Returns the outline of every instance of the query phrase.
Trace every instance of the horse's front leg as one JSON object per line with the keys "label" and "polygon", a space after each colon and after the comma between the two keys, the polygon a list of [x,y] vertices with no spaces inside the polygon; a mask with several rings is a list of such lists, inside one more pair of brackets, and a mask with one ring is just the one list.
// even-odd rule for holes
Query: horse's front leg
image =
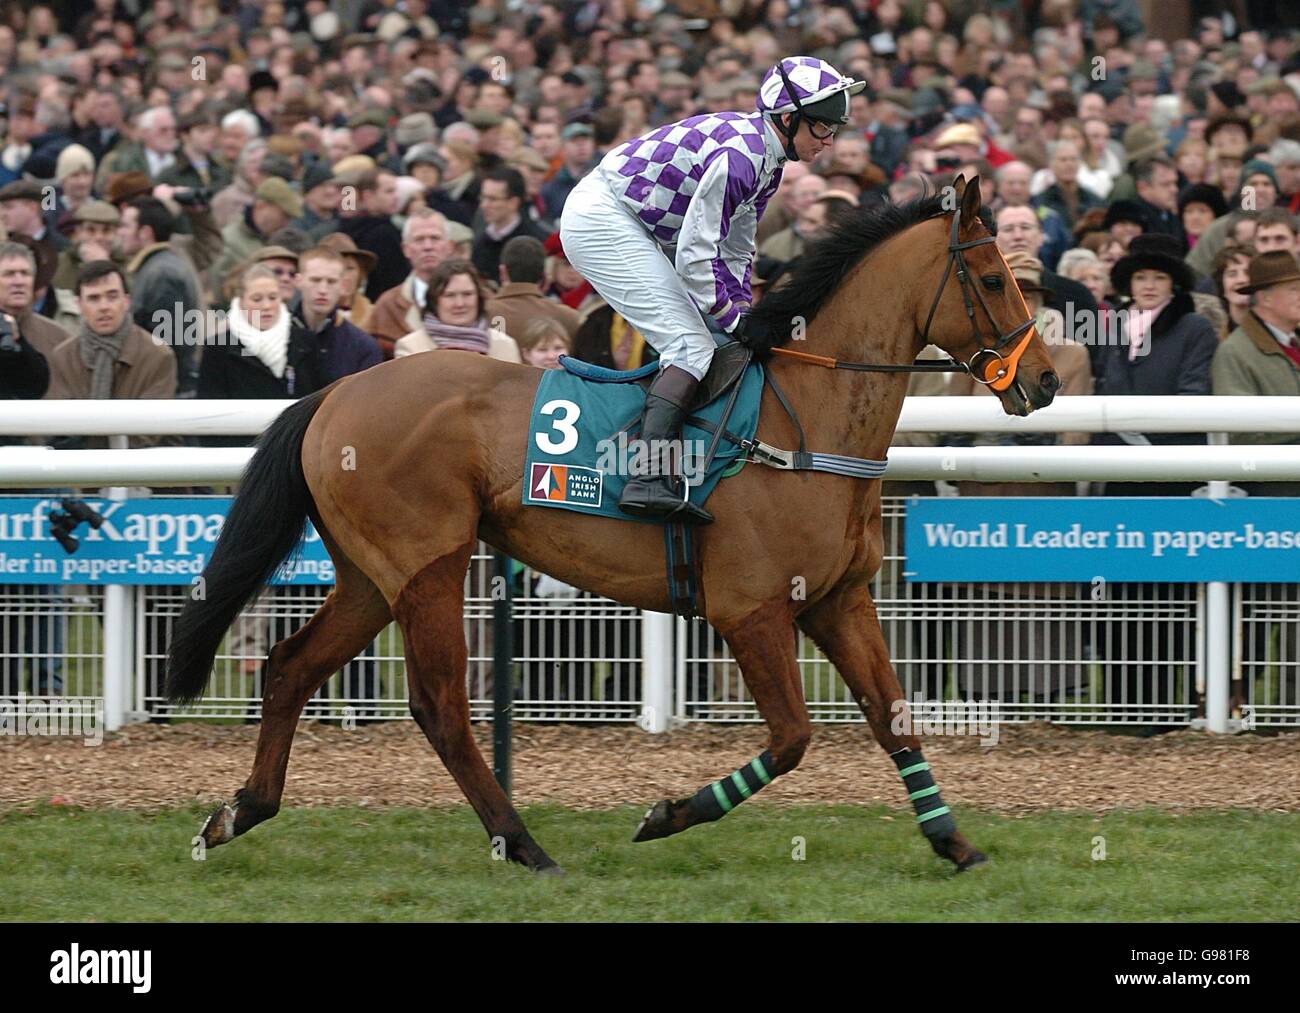
{"label": "horse's front leg", "polygon": [[728,775],[698,790],[692,797],[658,802],[646,815],[633,838],[639,842],[666,837],[700,823],[718,820],[780,775],[797,767],[812,736],[795,650],[795,633],[787,601],[763,606],[735,624],[720,631],[729,645],[757,707],[770,728],[769,746],[761,754]]}
{"label": "horse's front leg", "polygon": [[968,843],[956,828],[955,820],[942,799],[917,737],[894,729],[913,727],[903,691],[891,663],[872,597],[865,585],[852,585],[837,589],[798,618],[801,628],[813,639],[839,671],[866,716],[876,740],[894,760],[912,801],[921,831],[938,854],[951,860],[960,872],[988,861],[985,855]]}

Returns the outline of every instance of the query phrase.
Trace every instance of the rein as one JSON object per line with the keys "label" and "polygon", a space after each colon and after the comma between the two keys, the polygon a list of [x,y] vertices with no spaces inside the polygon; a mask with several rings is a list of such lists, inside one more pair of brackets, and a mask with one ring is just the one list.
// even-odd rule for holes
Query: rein
{"label": "rein", "polygon": [[[771,353],[826,368],[888,373],[910,372],[960,372],[970,374],[974,380],[998,391],[1005,390],[1014,382],[1017,364],[1034,332],[1034,320],[1021,300],[1028,318],[1015,328],[999,335],[991,346],[984,346],[974,311],[976,301],[996,331],[997,325],[978,287],[972,280],[964,256],[964,250],[996,242],[992,235],[962,243],[958,241],[961,215],[960,208],[953,214],[946,268],[930,309],[922,337],[927,344],[930,329],[950,276],[956,274],[977,349],[967,364],[951,359],[945,362],[914,362],[910,364],[874,364],[845,361],[831,357],[779,347],[770,348]],[[1018,343],[1006,357],[999,351],[1018,338]]]}

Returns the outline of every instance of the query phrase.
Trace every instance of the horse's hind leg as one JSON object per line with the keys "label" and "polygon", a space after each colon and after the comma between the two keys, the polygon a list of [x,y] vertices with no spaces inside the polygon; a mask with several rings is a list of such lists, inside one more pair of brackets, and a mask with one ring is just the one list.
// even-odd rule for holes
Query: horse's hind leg
{"label": "horse's hind leg", "polygon": [[716,821],[775,778],[797,767],[811,738],[811,727],[806,708],[796,654],[794,629],[787,601],[763,606],[732,627],[720,630],[730,647],[759,710],[769,727],[769,746],[762,754],[727,776],[700,789],[692,797],[658,802],[646,815],[632,839],[639,842],[670,836],[699,823]]}
{"label": "horse's hind leg", "polygon": [[[920,739],[910,733],[911,721],[903,691],[892,666],[872,597],[864,585],[840,588],[805,612],[798,622],[833,663],[863,710],[877,741],[897,764],[914,806],[920,828],[938,854],[951,860],[960,871],[982,863],[988,859],[961,836],[921,753]],[[896,727],[909,729],[909,734],[901,734]]]}
{"label": "horse's hind leg", "polygon": [[472,735],[466,681],[467,650],[462,625],[464,579],[474,541],[430,563],[407,583],[397,598],[393,610],[404,635],[412,715],[478,815],[491,841],[504,843],[504,856],[537,871],[561,871],[531,836],[485,762]]}
{"label": "horse's hind leg", "polygon": [[326,679],[362,651],[393,618],[379,589],[357,568],[331,547],[336,566],[336,586],[307,624],[272,648],[266,667],[260,730],[252,773],[231,804],[222,805],[206,821],[200,833],[209,848],[226,842],[278,813],[294,731],[304,704]]}

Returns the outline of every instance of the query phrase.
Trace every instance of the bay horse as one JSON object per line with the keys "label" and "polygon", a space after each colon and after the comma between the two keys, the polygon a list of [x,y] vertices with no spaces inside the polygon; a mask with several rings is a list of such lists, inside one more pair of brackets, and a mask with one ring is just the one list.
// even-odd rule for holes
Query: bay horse
{"label": "bay horse", "polygon": [[[292,404],[261,437],[204,574],[205,597],[185,604],[169,646],[167,696],[190,703],[203,694],[216,652],[231,623],[299,542],[310,517],[335,563],[337,583],[312,619],[270,650],[265,675],[261,726],[251,775],[232,801],[213,812],[200,831],[208,847],[223,844],[278,813],[293,735],[304,704],[330,675],[355,657],[394,619],[403,633],[411,713],[496,844],[532,870],[558,872],[493,777],[472,736],[466,684],[467,651],[462,624],[464,576],[477,539],[569,584],[642,609],[671,612],[661,528],[522,504],[525,440],[541,371],[457,350],[387,361]],[[957,830],[910,727],[890,720],[906,706],[867,586],[882,562],[880,482],[810,471],[782,471],[754,465],[719,484],[708,502],[717,522],[696,532],[698,609],[729,645],[770,734],[767,749],[750,763],[684,799],[659,801],[646,815],[633,840],[653,840],[720,817],[764,785],[798,766],[812,735],[796,654],[796,624],[819,646],[849,686],[880,746],[894,758],[931,847],[962,870],[986,860]],[[879,460],[886,456],[905,396],[908,369],[928,339],[991,386],[1010,415],[1050,404],[1060,383],[1010,271],[980,216],[979,184],[958,177],[953,187],[907,205],[849,212],[831,227],[754,310],[780,338],[760,354],[801,420],[811,450]],[[770,389],[764,388],[758,437],[769,445],[791,447],[798,433]],[[863,358],[887,371],[815,368],[852,365]]]}

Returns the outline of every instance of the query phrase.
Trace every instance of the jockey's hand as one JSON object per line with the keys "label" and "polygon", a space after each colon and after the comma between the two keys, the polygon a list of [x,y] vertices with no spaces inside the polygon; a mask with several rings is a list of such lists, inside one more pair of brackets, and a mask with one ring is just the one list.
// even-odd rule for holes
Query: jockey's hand
{"label": "jockey's hand", "polygon": [[771,328],[766,322],[755,318],[752,312],[746,312],[741,314],[731,333],[733,338],[760,353],[770,350],[777,342]]}

